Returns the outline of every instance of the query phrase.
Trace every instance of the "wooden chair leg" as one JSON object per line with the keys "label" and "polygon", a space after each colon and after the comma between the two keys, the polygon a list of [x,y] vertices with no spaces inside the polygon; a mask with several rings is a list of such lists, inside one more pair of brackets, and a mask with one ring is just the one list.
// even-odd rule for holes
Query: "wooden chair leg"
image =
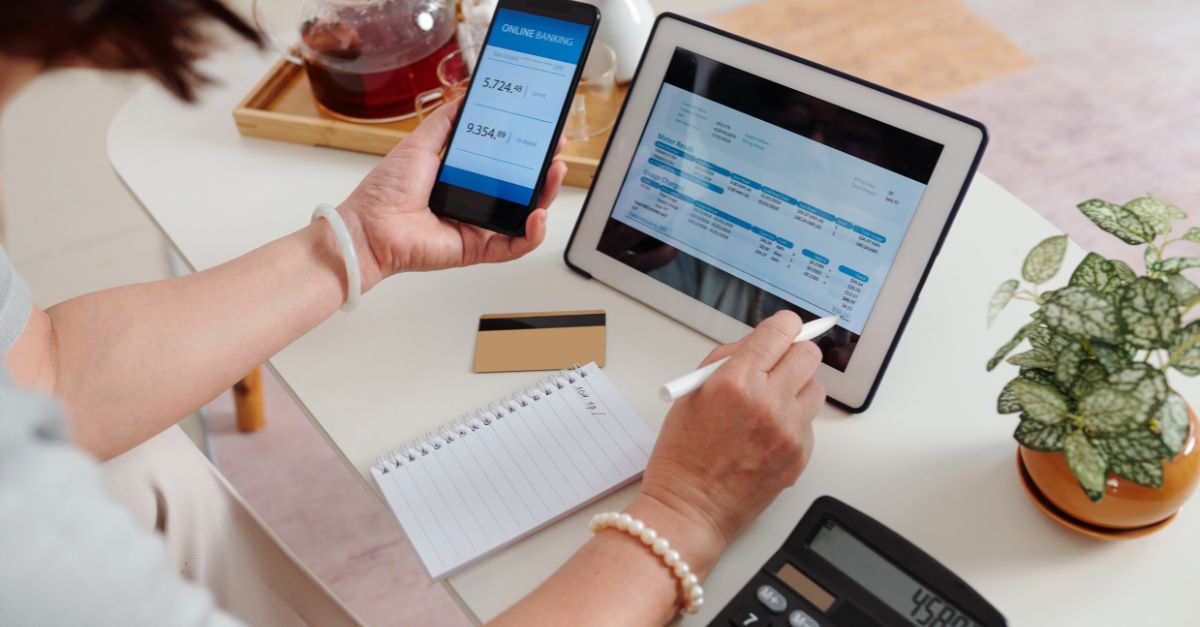
{"label": "wooden chair leg", "polygon": [[249,433],[262,429],[265,425],[265,411],[261,367],[254,370],[233,386],[236,418],[239,431]]}

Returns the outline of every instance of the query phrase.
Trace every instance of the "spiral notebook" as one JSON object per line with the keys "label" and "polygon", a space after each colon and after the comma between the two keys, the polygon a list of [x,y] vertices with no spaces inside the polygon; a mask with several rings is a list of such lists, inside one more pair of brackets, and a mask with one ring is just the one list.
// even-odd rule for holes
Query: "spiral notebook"
{"label": "spiral notebook", "polygon": [[654,443],[654,435],[593,362],[583,367],[562,371],[492,404],[486,409],[441,429],[436,435],[411,444],[379,460],[371,472],[432,578],[438,578],[509,544],[596,499],[637,479],[644,469]]}

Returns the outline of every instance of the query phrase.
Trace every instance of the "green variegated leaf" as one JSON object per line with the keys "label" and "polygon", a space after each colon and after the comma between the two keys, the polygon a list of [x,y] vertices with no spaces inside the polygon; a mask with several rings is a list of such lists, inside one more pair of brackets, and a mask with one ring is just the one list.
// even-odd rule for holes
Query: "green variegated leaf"
{"label": "green variegated leaf", "polygon": [[1089,287],[1099,292],[1103,292],[1111,268],[1107,265],[1107,260],[1099,254],[1089,252],[1076,267],[1067,284],[1073,286]]}
{"label": "green variegated leaf", "polygon": [[1101,386],[1093,390],[1090,394],[1079,401],[1078,412],[1083,419],[1083,426],[1091,432],[1105,434],[1124,432],[1145,421],[1147,416],[1143,403],[1131,393],[1109,386]]}
{"label": "green variegated leaf", "polygon": [[1052,386],[1058,386],[1054,374],[1049,370],[1037,368],[1022,368],[1019,373],[1019,376],[1028,380]]}
{"label": "green variegated leaf", "polygon": [[1144,264],[1147,269],[1154,267],[1154,265],[1160,261],[1159,252],[1153,245],[1147,245],[1144,251]]}
{"label": "green variegated leaf", "polygon": [[1111,463],[1117,460],[1134,461],[1157,461],[1170,457],[1170,452],[1161,440],[1159,435],[1148,428],[1143,427],[1126,432],[1114,437],[1097,437],[1091,438],[1091,442],[1104,456]]}
{"label": "green variegated leaf", "polygon": [[986,368],[989,372],[993,370],[1012,350],[1016,348],[1034,328],[1039,325],[1036,321],[1027,324],[1017,331],[1015,335],[998,350],[988,362]]}
{"label": "green variegated leaf", "polygon": [[1136,274],[1123,262],[1108,260],[1095,253],[1088,253],[1076,268],[1071,277],[1068,285],[1089,288],[1103,295],[1118,293],[1136,278]]}
{"label": "green variegated leaf", "polygon": [[1109,281],[1112,271],[1106,259],[1095,253],[1088,253],[1072,273],[1068,284],[1072,286],[1087,287],[1103,294]]}
{"label": "green variegated leaf", "polygon": [[1196,227],[1191,227],[1185,234],[1182,239],[1196,243],[1200,243],[1200,228]]}
{"label": "green variegated leaf", "polygon": [[1065,235],[1060,235],[1045,239],[1032,249],[1025,260],[1022,269],[1024,279],[1036,285],[1046,282],[1054,276],[1061,268],[1067,245],[1067,239]]}
{"label": "green variegated leaf", "polygon": [[1139,276],[1126,263],[1120,260],[1112,259],[1107,261],[1109,261],[1110,267],[1118,277],[1119,281],[1125,285],[1131,284]]}
{"label": "green variegated leaf", "polygon": [[1033,419],[1049,424],[1056,423],[1065,419],[1068,406],[1066,398],[1057,388],[1025,379],[1019,379],[1010,383],[1012,393],[1016,398],[1022,409],[1026,413]]}
{"label": "green variegated leaf", "polygon": [[1107,469],[1107,462],[1100,453],[1091,444],[1082,432],[1075,431],[1066,435],[1063,439],[1063,448],[1068,466],[1091,500],[1095,502],[1103,499]]}
{"label": "green variegated leaf", "polygon": [[1171,220],[1178,213],[1182,213],[1178,209],[1150,196],[1146,196],[1132,200],[1124,205],[1124,209],[1135,216],[1144,224],[1153,230],[1155,235],[1163,235],[1171,231]]}
{"label": "green variegated leaf", "polygon": [[1173,219],[1184,219],[1188,217],[1188,214],[1178,207],[1174,205],[1167,203],[1163,203],[1167,208],[1169,216]]}
{"label": "green variegated leaf", "polygon": [[1145,277],[1141,277],[1125,289],[1121,297],[1119,315],[1126,340],[1138,348],[1156,348],[1169,346],[1180,327],[1180,316],[1174,296],[1168,287],[1162,282]]}
{"label": "green variegated leaf", "polygon": [[997,410],[1001,415],[1021,412],[1021,405],[1012,389],[1012,384],[1018,380],[1027,380],[1053,387],[1057,386],[1054,375],[1046,370],[1034,368],[1032,369],[1022,369],[1018,378],[1008,382],[1002,390],[997,401]]}
{"label": "green variegated leaf", "polygon": [[1162,460],[1144,461],[1118,459],[1109,461],[1109,469],[1115,474],[1134,483],[1155,489],[1161,488],[1163,481]]}
{"label": "green variegated leaf", "polygon": [[1168,391],[1167,381],[1162,372],[1144,363],[1136,363],[1124,371],[1110,375],[1107,380],[1111,387],[1133,395],[1142,403],[1144,419],[1148,418],[1154,414],[1165,399]]}
{"label": "green variegated leaf", "polygon": [[1048,424],[1032,419],[1021,419],[1014,433],[1014,439],[1024,446],[1037,451],[1054,452],[1062,450],[1063,439],[1071,430],[1073,426],[1068,420],[1053,424]]}
{"label": "green variegated leaf", "polygon": [[988,307],[987,322],[989,328],[1002,309],[1010,303],[1019,285],[1018,280],[1007,280],[1000,285],[992,297]]}
{"label": "green variegated leaf", "polygon": [[1064,350],[1058,353],[1055,366],[1055,373],[1056,379],[1061,388],[1069,390],[1079,373],[1079,367],[1086,355],[1082,346],[1078,344],[1071,344]]}
{"label": "green variegated leaf", "polygon": [[1200,294],[1200,288],[1187,278],[1180,274],[1167,274],[1163,278],[1166,283],[1175,297],[1177,304],[1182,307],[1190,307]]}
{"label": "green variegated leaf", "polygon": [[1079,204],[1078,208],[1101,229],[1117,237],[1126,243],[1132,245],[1145,244],[1154,238],[1153,229],[1144,224],[1133,214],[1121,206],[1096,199]]}
{"label": "green variegated leaf", "polygon": [[1109,300],[1090,288],[1075,286],[1060,289],[1051,300],[1042,306],[1041,311],[1045,323],[1056,333],[1078,340],[1104,339],[1116,336],[1121,331],[1115,306]]}
{"label": "green variegated leaf", "polygon": [[1075,398],[1083,398],[1092,392],[1098,386],[1107,383],[1107,372],[1098,362],[1091,360],[1086,360],[1080,364],[1078,374],[1070,389],[1071,396]]}
{"label": "green variegated leaf", "polygon": [[1182,328],[1175,338],[1170,348],[1169,359],[1170,365],[1183,374],[1193,376],[1200,374],[1200,320],[1191,322]]}
{"label": "green variegated leaf", "polygon": [[997,412],[1002,415],[1007,414],[1018,413],[1022,410],[1020,404],[1011,388],[1013,382],[1021,379],[1015,379],[1007,384],[1001,391],[997,400]]}
{"label": "green variegated leaf", "polygon": [[1132,355],[1123,348],[1102,342],[1091,342],[1091,349],[1097,360],[1109,373],[1113,373],[1122,371],[1131,363]]}
{"label": "green variegated leaf", "polygon": [[1110,470],[1119,476],[1139,484],[1154,488],[1162,487],[1162,459],[1170,457],[1170,453],[1160,439],[1159,435],[1145,428],[1141,428],[1110,438],[1091,438],[1091,442],[1107,461]]}
{"label": "green variegated leaf", "polygon": [[1029,333],[1028,338],[1032,347],[1045,353],[1055,354],[1065,349],[1074,342],[1070,339],[1057,334],[1044,325],[1038,325]]}
{"label": "green variegated leaf", "polygon": [[1023,339],[1022,337],[1014,337],[1000,347],[993,357],[989,359],[986,365],[986,370],[990,372],[1003,360],[1005,356],[1015,348]]}
{"label": "green variegated leaf", "polygon": [[1176,257],[1163,260],[1154,265],[1155,270],[1166,273],[1177,273],[1183,270],[1200,267],[1200,257]]}
{"label": "green variegated leaf", "polygon": [[1007,361],[1012,364],[1025,368],[1044,368],[1051,369],[1056,367],[1056,357],[1052,354],[1035,349],[1021,353],[1009,357]]}
{"label": "green variegated leaf", "polygon": [[1172,457],[1178,454],[1182,449],[1187,438],[1189,429],[1189,417],[1186,402],[1177,394],[1173,392],[1168,394],[1167,398],[1160,409],[1158,417],[1158,423],[1162,442]]}

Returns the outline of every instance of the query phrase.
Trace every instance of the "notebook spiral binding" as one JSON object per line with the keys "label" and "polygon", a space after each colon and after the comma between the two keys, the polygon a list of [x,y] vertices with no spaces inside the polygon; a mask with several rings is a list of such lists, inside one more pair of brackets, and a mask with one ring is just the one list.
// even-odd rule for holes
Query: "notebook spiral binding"
{"label": "notebook spiral binding", "polygon": [[480,409],[470,413],[437,431],[427,433],[378,458],[373,468],[384,475],[407,464],[415,462],[437,450],[490,425],[522,407],[538,401],[580,378],[584,378],[588,375],[578,363],[569,368],[561,370]]}

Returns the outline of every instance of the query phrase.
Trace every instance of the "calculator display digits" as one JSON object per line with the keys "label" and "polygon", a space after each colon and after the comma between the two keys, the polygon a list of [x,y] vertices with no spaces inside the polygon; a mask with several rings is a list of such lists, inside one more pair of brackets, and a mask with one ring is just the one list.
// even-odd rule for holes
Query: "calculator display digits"
{"label": "calculator display digits", "polygon": [[933,593],[918,585],[911,600],[911,608],[908,617],[913,624],[927,627],[970,627],[976,624],[958,610]]}
{"label": "calculator display digits", "polygon": [[816,500],[781,548],[718,615],[711,624],[726,627],[877,627],[881,626],[954,627],[990,627],[1007,625],[1003,616],[967,584],[927,554],[874,519],[827,495]]}
{"label": "calculator display digits", "polygon": [[827,518],[809,543],[809,548],[849,576],[885,603],[904,616],[912,624],[921,627],[980,627],[961,610],[903,571],[836,522]]}

